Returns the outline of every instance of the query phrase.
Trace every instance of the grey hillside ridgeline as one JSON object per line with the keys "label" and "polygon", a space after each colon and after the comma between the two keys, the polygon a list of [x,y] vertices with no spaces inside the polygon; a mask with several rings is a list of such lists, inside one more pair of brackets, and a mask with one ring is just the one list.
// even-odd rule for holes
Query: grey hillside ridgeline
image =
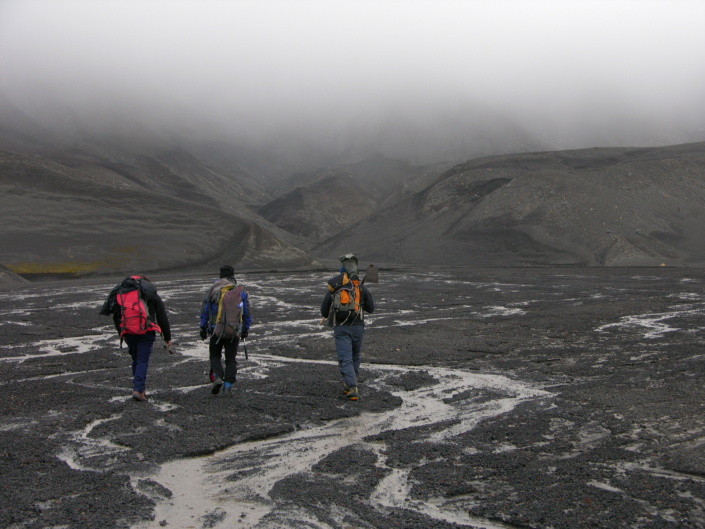
{"label": "grey hillside ridgeline", "polygon": [[339,159],[317,169],[286,172],[287,162],[273,154],[222,142],[174,140],[128,141],[123,139],[63,140],[33,131],[12,135],[2,128],[0,136],[0,249],[0,264],[25,277],[41,275],[74,277],[128,272],[205,269],[227,261],[242,269],[315,269],[344,252],[354,251],[365,261],[391,265],[502,267],[527,266],[700,266],[705,265],[705,143],[643,148],[598,148],[473,157],[466,161],[422,165],[376,153],[356,160]]}
{"label": "grey hillside ridgeline", "polygon": [[353,230],[347,230],[313,247],[312,252],[319,255],[334,254],[351,245],[365,249],[365,257],[381,262],[402,262],[426,265],[513,266],[660,266],[702,266],[705,262],[705,142],[666,147],[644,148],[604,148],[505,155],[479,158],[454,166],[428,187],[360,221]]}

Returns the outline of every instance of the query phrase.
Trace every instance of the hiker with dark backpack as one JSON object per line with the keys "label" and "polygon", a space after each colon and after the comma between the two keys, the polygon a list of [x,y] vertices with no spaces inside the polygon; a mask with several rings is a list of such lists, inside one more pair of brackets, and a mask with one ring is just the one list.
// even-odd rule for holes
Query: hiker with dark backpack
{"label": "hiker with dark backpack", "polygon": [[126,278],[112,289],[100,311],[100,315],[112,315],[115,326],[119,334],[121,347],[123,341],[127,343],[129,353],[132,359],[133,390],[132,397],[138,401],[148,400],[145,391],[147,373],[152,350],[157,334],[161,335],[166,345],[171,353],[171,331],[166,308],[155,287],[144,275],[135,275]]}
{"label": "hiker with dark backpack", "polygon": [[[217,395],[223,387],[223,396],[232,397],[232,386],[236,383],[237,367],[236,356],[240,340],[246,338],[252,321],[251,319],[248,294],[243,287],[238,285],[234,275],[234,268],[228,264],[220,268],[220,278],[211,285],[202,304],[200,316],[200,336],[203,341],[209,336],[209,352],[212,386],[211,393]],[[223,350],[225,357],[225,369],[223,369],[222,358]]]}
{"label": "hiker with dark backpack", "polygon": [[361,353],[364,331],[364,312],[373,313],[374,309],[373,299],[370,293],[360,280],[358,270],[358,259],[352,254],[347,254],[339,258],[342,264],[338,275],[330,279],[327,283],[328,290],[321,305],[321,313],[329,326],[333,327],[336,349],[340,372],[343,378],[343,392],[348,400],[357,401],[359,397],[357,382],[361,360]]}

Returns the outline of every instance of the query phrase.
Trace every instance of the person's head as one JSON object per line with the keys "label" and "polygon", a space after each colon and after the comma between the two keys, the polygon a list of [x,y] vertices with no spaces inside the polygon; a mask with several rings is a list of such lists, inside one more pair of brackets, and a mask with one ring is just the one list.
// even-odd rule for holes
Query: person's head
{"label": "person's head", "polygon": [[220,278],[225,278],[233,281],[235,280],[234,275],[234,270],[233,266],[229,265],[225,265],[220,268]]}
{"label": "person's head", "polygon": [[339,259],[342,265],[340,271],[347,273],[348,277],[352,279],[357,279],[358,275],[358,260],[354,254],[351,253],[340,256]]}

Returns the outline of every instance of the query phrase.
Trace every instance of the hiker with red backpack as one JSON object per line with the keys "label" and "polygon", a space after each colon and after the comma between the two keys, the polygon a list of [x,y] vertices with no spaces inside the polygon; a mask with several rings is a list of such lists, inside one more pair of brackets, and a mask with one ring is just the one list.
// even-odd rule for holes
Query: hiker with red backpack
{"label": "hiker with red backpack", "polygon": [[100,315],[112,315],[115,325],[120,337],[120,345],[124,340],[128,346],[128,351],[132,359],[133,390],[132,397],[138,401],[148,400],[145,392],[147,372],[152,349],[158,333],[162,336],[166,345],[171,353],[171,332],[166,308],[155,287],[144,275],[128,276],[110,292],[100,311]]}
{"label": "hiker with red backpack", "polygon": [[[211,285],[202,304],[200,316],[200,336],[203,341],[209,336],[209,351],[212,387],[211,393],[217,395],[223,387],[223,396],[232,397],[232,386],[236,383],[237,367],[236,356],[240,340],[246,338],[252,321],[250,311],[248,294],[243,287],[238,285],[234,275],[234,268],[228,264],[220,268],[220,278]],[[225,369],[223,369],[222,359],[223,351],[225,356]]]}
{"label": "hiker with red backpack", "polygon": [[340,372],[343,378],[343,392],[348,400],[357,401],[359,397],[357,382],[361,360],[361,353],[364,331],[364,312],[373,313],[374,309],[373,299],[370,293],[360,280],[358,270],[358,259],[352,254],[347,254],[339,258],[342,264],[339,274],[328,281],[327,286],[328,290],[321,305],[321,314],[333,330]]}

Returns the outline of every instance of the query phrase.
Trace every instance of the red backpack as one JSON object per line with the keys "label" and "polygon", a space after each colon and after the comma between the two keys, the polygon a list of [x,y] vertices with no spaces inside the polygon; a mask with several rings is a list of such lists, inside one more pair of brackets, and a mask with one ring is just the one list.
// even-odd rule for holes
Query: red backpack
{"label": "red backpack", "polygon": [[141,278],[138,276],[132,276],[125,279],[121,284],[116,295],[116,302],[120,309],[120,336],[121,338],[126,334],[142,335],[148,332],[153,331],[161,334],[161,328],[155,323],[150,320],[148,309],[146,304],[141,294]]}

